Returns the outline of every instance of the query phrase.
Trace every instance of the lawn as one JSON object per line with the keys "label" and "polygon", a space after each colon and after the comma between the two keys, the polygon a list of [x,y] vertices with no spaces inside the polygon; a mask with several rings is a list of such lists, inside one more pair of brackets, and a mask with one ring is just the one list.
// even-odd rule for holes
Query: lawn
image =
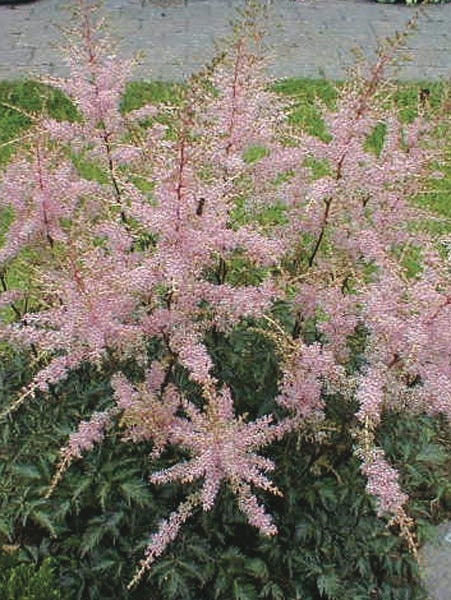
{"label": "lawn", "polygon": [[[44,113],[48,114],[54,118],[72,120],[76,118],[76,111],[71,103],[59,91],[32,81],[21,82],[0,82],[0,164],[5,163],[19,143],[26,140],[26,132],[33,119]],[[317,101],[332,106],[336,97],[336,85],[325,80],[289,79],[280,81],[275,84],[276,91],[292,98],[294,102],[292,121],[300,128],[314,135],[323,136],[325,132],[324,124],[321,120],[319,111],[316,107]],[[408,120],[414,117],[418,108],[419,98],[426,94],[429,107],[435,111],[444,101],[451,102],[446,97],[447,87],[441,83],[422,83],[400,84],[393,100],[400,110],[404,119]],[[149,102],[177,102],[179,85],[161,82],[133,82],[128,85],[122,104],[124,112],[136,109]],[[447,220],[438,228],[442,231],[451,231],[451,201],[451,160],[442,168],[444,177],[433,182],[417,201]],[[448,149],[451,156],[451,141]]]}

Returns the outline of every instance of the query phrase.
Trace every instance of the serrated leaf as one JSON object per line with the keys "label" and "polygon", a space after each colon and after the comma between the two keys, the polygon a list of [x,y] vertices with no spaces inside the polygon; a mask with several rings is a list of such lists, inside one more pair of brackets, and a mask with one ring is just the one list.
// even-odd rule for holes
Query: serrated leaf
{"label": "serrated leaf", "polygon": [[97,547],[105,534],[106,533],[104,528],[100,526],[89,528],[83,535],[79,549],[80,556],[83,557]]}
{"label": "serrated leaf", "polygon": [[100,505],[103,511],[107,510],[106,509],[106,503],[107,499],[111,496],[111,486],[110,482],[103,482],[100,487],[100,488],[97,493]]}
{"label": "serrated leaf", "polygon": [[81,478],[79,483],[75,489],[72,493],[72,500],[76,500],[89,488],[92,483],[92,480],[87,477],[83,477],[85,478]]}
{"label": "serrated leaf", "polygon": [[312,528],[311,524],[305,521],[304,521],[297,524],[296,523],[295,532],[295,540],[301,542],[306,540],[310,538],[312,534]]}
{"label": "serrated leaf", "polygon": [[323,574],[316,578],[316,583],[319,591],[321,595],[331,600],[335,600],[340,590],[339,580],[334,573],[329,573],[327,574]]}
{"label": "serrated leaf", "polygon": [[334,507],[337,503],[338,499],[336,495],[336,490],[328,485],[324,485],[318,488],[318,494],[324,507],[329,510]]}
{"label": "serrated leaf", "polygon": [[189,575],[190,577],[195,579],[201,583],[201,584],[205,583],[205,575],[203,571],[199,566],[194,563],[190,561],[183,561],[177,560],[177,566],[185,571],[185,575]]}
{"label": "serrated leaf", "polygon": [[5,519],[0,519],[0,534],[2,534],[9,542],[11,539],[12,530],[11,528],[11,524],[4,520]]}
{"label": "serrated leaf", "polygon": [[110,559],[104,559],[99,561],[98,561],[93,568],[93,572],[102,572],[107,571],[117,564],[117,561]]}
{"label": "serrated leaf", "polygon": [[286,597],[284,591],[277,584],[272,582],[267,582],[263,587],[261,591],[261,597],[270,600],[285,600]]}
{"label": "serrated leaf", "polygon": [[233,583],[233,600],[258,600],[258,592],[252,584],[242,582],[236,578]]}
{"label": "serrated leaf", "polygon": [[244,568],[247,573],[252,576],[258,579],[263,580],[267,580],[269,573],[268,568],[265,562],[258,558],[252,558],[254,559],[249,559],[245,561]]}
{"label": "serrated leaf", "polygon": [[51,537],[55,537],[57,536],[56,532],[55,527],[49,515],[42,511],[37,511],[33,510],[29,515],[29,518],[36,523],[49,532]]}
{"label": "serrated leaf", "polygon": [[127,481],[120,484],[119,488],[128,504],[132,503],[132,502],[141,507],[143,507],[149,504],[151,500],[150,492],[148,487],[145,483],[138,481]]}
{"label": "serrated leaf", "polygon": [[190,586],[177,570],[172,569],[171,571],[167,572],[164,578],[164,588],[167,593],[167,597],[172,598],[176,598],[182,600],[187,600],[190,596]]}
{"label": "serrated leaf", "polygon": [[29,479],[34,480],[42,478],[42,475],[36,466],[32,464],[16,464],[12,466],[12,472],[21,477],[25,479]]}
{"label": "serrated leaf", "polygon": [[415,457],[417,461],[427,463],[438,464],[442,464],[448,459],[448,455],[444,448],[436,444],[428,444],[422,448],[422,449]]}

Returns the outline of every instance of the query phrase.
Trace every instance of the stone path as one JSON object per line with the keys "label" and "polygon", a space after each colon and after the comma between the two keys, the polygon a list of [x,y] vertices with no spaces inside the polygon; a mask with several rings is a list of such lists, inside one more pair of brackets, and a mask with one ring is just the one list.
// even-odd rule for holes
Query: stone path
{"label": "stone path", "polygon": [[[270,40],[273,47],[274,62],[271,70],[276,77],[303,76],[339,79],[344,76],[346,67],[352,60],[351,49],[358,44],[368,53],[374,50],[377,40],[402,29],[416,10],[411,6],[383,4],[368,0],[267,0],[272,12],[272,28]],[[136,73],[137,78],[179,81],[198,69],[214,52],[214,39],[225,35],[235,7],[242,3],[238,0],[104,0],[104,7],[114,32],[123,38],[121,46],[124,54],[131,55],[138,51],[145,51],[145,56]],[[64,72],[60,56],[55,46],[59,38],[57,27],[67,23],[67,11],[62,8],[71,1],[53,0],[40,0],[14,6],[0,5],[0,79],[20,77],[43,73],[60,74]],[[398,77],[409,80],[450,78],[451,74],[451,4],[431,5],[421,19],[418,32],[411,37],[409,44],[412,62],[401,67]]]}
{"label": "stone path", "polygon": [[430,594],[431,600],[451,600],[451,522],[444,523],[437,527],[436,532],[436,539],[426,544],[423,548],[420,555],[423,566],[423,577]]}

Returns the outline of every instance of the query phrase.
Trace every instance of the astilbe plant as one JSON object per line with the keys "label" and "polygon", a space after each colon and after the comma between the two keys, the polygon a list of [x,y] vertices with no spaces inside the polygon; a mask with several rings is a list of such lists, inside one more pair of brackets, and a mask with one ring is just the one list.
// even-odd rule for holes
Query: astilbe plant
{"label": "astilbe plant", "polygon": [[[79,44],[69,45],[70,78],[51,81],[69,95],[79,111],[79,119],[71,124],[43,119],[24,156],[17,156],[3,172],[0,200],[15,216],[0,254],[2,271],[13,269],[16,256],[33,250],[35,277],[42,297],[25,315],[18,307],[27,290],[4,290],[2,306],[14,301],[15,319],[2,323],[2,339],[31,349],[43,366],[3,416],[17,408],[28,395],[47,390],[85,362],[118,366],[111,381],[115,405],[81,424],[63,449],[51,490],[71,463],[99,442],[117,422],[122,429],[124,442],[153,442],[152,460],[172,445],[185,451],[190,458],[151,475],[154,484],[176,481],[189,485],[190,494],[151,538],[146,555],[130,586],[134,586],[197,508],[211,509],[223,483],[231,487],[250,523],[269,536],[278,530],[254,493],[255,488],[281,495],[268,476],[275,463],[257,452],[287,434],[310,426],[321,427],[328,392],[359,404],[352,426],[369,491],[377,498],[380,514],[391,514],[407,535],[406,496],[393,469],[376,443],[376,430],[385,410],[451,414],[450,269],[432,240],[412,226],[425,217],[411,202],[439,151],[428,142],[434,126],[421,112],[411,124],[402,123],[392,104],[387,108],[384,72],[394,48],[382,51],[366,78],[356,71],[342,90],[335,109],[323,109],[329,137],[321,139],[294,131],[288,124],[289,108],[271,91],[262,56],[262,37],[255,7],[245,11],[223,55],[188,83],[177,106],[148,106],[123,116],[119,104],[132,63],[112,56],[92,4],[77,2]],[[216,376],[206,337],[226,334],[247,323],[263,332],[276,344],[282,371],[274,412],[251,421],[236,412],[232,391]],[[71,161],[78,155],[102,168],[101,183],[85,179]],[[269,225],[259,218],[263,209],[276,203],[283,208],[283,221]],[[143,379],[132,380],[120,367],[121,361],[132,357],[143,370]],[[410,274],[406,258],[412,247],[422,250],[417,273]],[[369,146],[370,135],[381,125],[386,128],[382,146],[376,151]],[[280,321],[270,312],[276,301],[285,303],[289,316]],[[361,344],[361,368],[352,368],[355,340]],[[247,265],[248,277],[233,278],[237,260]],[[178,387],[180,371],[186,373],[191,385]],[[260,159],[246,161],[246,153],[258,148]]]}

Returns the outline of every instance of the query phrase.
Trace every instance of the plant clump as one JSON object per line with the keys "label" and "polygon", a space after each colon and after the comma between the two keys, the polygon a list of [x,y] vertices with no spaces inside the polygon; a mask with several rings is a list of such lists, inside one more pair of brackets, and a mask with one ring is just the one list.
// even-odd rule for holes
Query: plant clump
{"label": "plant clump", "polygon": [[[266,72],[259,10],[248,6],[221,56],[180,90],[177,104],[151,104],[123,114],[120,103],[132,63],[114,56],[94,6],[81,0],[77,2],[77,23],[67,48],[71,77],[51,81],[74,102],[78,113],[72,121],[38,118],[26,143],[3,170],[0,192],[0,205],[11,217],[0,252],[3,288],[0,301],[4,316],[0,329],[1,341],[29,352],[36,367],[29,381],[2,414],[5,419],[31,397],[54,393],[71,375],[89,366],[109,375],[111,404],[82,421],[63,447],[49,495],[70,465],[118,430],[123,442],[151,447],[151,465],[170,455],[172,462],[154,470],[149,479],[153,485],[183,484],[188,494],[152,535],[140,567],[129,584],[134,587],[197,510],[211,511],[227,488],[248,520],[263,536],[275,536],[278,527],[259,497],[267,492],[277,498],[285,493],[270,478],[277,467],[269,448],[292,434],[322,436],[330,400],[351,408],[347,425],[378,511],[397,525],[413,549],[415,540],[407,510],[408,496],[377,437],[386,414],[451,417],[451,270],[437,240],[419,227],[428,214],[411,202],[441,158],[441,149],[433,136],[445,117],[429,115],[420,105],[416,118],[406,123],[386,100],[391,90],[384,73],[403,36],[382,49],[375,64],[365,73],[356,67],[333,108],[322,107],[326,134],[320,138],[294,128],[289,121],[290,107],[272,90]],[[255,414],[241,413],[232,372],[225,377],[216,359],[219,346],[240,330],[266,338],[277,363],[273,397],[264,410],[255,402]],[[30,285],[11,285],[16,267],[25,261],[31,272]],[[256,386],[247,391],[250,404],[259,392]],[[383,128],[378,148],[369,142]]]}

